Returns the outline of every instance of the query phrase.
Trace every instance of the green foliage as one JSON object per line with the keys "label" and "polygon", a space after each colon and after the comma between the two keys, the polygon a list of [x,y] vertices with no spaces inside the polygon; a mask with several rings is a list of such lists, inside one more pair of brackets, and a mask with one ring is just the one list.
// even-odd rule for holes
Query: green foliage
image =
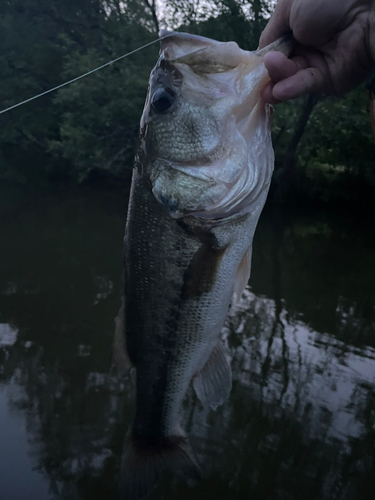
{"label": "green foliage", "polygon": [[[375,153],[374,142],[370,122],[368,94],[362,85],[342,98],[320,96],[308,119],[304,132],[294,152],[293,175],[289,192],[298,192],[299,197],[327,201],[331,199],[358,200],[365,187],[370,190],[375,184],[375,174],[374,167]],[[301,98],[294,101],[278,105],[276,109],[273,130],[273,140],[275,148],[276,160],[275,184],[284,182],[285,158],[297,126],[298,121],[307,104],[307,98]]]}
{"label": "green foliage", "polygon": [[191,1],[177,0],[169,0],[167,3],[168,6],[166,23],[171,27],[176,28],[180,31],[186,30],[192,33],[216,39],[222,41],[236,41],[243,48],[247,50],[255,50],[258,45],[260,35],[266,24],[266,19],[269,13],[269,2],[262,0],[254,0],[250,1],[238,0],[217,0],[205,1],[195,0]]}
{"label": "green foliage", "polygon": [[[202,35],[224,41],[234,40],[244,49],[255,50],[274,2],[263,0],[165,0],[161,5],[152,0],[27,0],[8,0],[0,4],[0,70],[2,77],[0,88],[0,105],[2,109],[80,75],[155,39],[159,25]],[[28,182],[40,179],[65,177],[79,182],[98,172],[118,177],[127,176],[132,164],[140,117],[147,89],[148,75],[157,58],[159,48],[155,45],[62,89],[0,116],[0,180]],[[304,98],[276,107],[273,132],[276,155],[276,169],[273,186],[277,201],[290,200],[296,194],[301,198],[327,201],[333,198],[359,199],[364,186],[375,186],[374,157],[375,153],[368,111],[368,102],[365,87],[360,87],[343,98]]]}
{"label": "green foliage", "polygon": [[[53,103],[61,109],[60,133],[58,139],[50,141],[49,145],[51,152],[64,157],[75,165],[75,174],[81,181],[93,170],[106,170],[116,175],[120,175],[131,166],[141,110],[146,96],[149,73],[157,57],[157,45],[146,51],[142,51],[102,70],[93,75],[60,90]],[[132,21],[132,17],[122,13],[121,17],[110,16],[106,23],[106,29],[112,36],[103,37],[102,46],[90,49],[83,54],[76,52],[70,54],[68,50],[65,58],[63,77],[67,80],[151,41],[155,38],[145,27]]]}
{"label": "green foliage", "polygon": [[374,158],[374,147],[369,115],[368,97],[365,88],[361,86],[340,99],[330,98],[322,99],[318,104],[311,118],[306,137],[310,136],[310,141],[305,140],[302,161],[309,163],[313,160],[327,163],[335,167],[335,170],[347,172],[367,179],[375,185]]}
{"label": "green foliage", "polygon": [[[30,179],[37,176],[68,174],[81,181],[95,168],[118,172],[124,168],[125,160],[130,164],[134,149],[134,141],[147,87],[148,74],[157,56],[157,48],[153,47],[74,84],[14,110],[0,117],[0,127],[1,169],[0,178],[9,178],[9,168],[18,174],[14,178]],[[125,2],[109,0],[104,3],[99,0],[67,1],[30,0],[25,7],[19,0],[10,0],[0,6],[0,44],[3,49],[0,56],[0,70],[2,74],[0,93],[1,109],[9,106],[86,72],[150,41],[155,38],[155,25],[142,0],[129,0]]]}

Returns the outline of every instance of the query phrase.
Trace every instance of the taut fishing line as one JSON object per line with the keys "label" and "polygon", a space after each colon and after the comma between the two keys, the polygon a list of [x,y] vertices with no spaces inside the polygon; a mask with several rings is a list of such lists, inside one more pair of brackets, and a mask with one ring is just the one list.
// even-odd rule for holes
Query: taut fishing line
{"label": "taut fishing line", "polygon": [[25,100],[9,107],[1,111],[0,110],[0,114],[2,114],[20,106],[54,91],[68,85],[89,75],[103,68],[112,64],[133,54],[172,35],[168,34],[157,39],[144,45],[125,54],[92,70],[68,81],[32,97]]}

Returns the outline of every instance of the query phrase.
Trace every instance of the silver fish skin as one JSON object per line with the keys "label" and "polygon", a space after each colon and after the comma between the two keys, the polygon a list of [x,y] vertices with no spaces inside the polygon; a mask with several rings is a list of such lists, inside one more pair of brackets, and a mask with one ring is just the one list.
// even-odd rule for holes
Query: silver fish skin
{"label": "silver fish skin", "polygon": [[258,219],[266,199],[274,163],[270,132],[270,107],[260,99],[260,91],[269,79],[262,57],[269,49],[289,52],[291,41],[282,40],[259,52],[242,51],[234,42],[224,43],[185,33],[171,33],[161,43],[161,55],[151,74],[148,93],[141,121],[140,144],[134,168],[125,236],[125,342],[128,355],[136,370],[136,411],[132,430],[125,447],[120,473],[122,497],[132,500],[145,498],[156,483],[160,470],[166,467],[194,474],[198,473],[199,466],[180,423],[181,406],[191,381],[201,403],[214,408],[224,403],[231,390],[231,372],[220,335],[233,294],[240,296],[249,279],[252,242]]}

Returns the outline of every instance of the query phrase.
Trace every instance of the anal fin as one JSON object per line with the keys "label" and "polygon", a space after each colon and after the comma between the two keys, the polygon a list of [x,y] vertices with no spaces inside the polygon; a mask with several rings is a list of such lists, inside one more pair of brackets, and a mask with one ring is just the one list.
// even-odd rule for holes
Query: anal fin
{"label": "anal fin", "polygon": [[224,345],[220,339],[202,370],[193,378],[193,386],[199,399],[204,406],[209,406],[215,409],[219,406],[222,405],[229,396],[232,386],[232,374],[231,369],[226,358]]}
{"label": "anal fin", "polygon": [[249,280],[251,271],[252,246],[252,244],[246,252],[244,256],[241,261],[236,273],[234,289],[234,293],[236,296],[236,303],[241,299],[241,296]]}

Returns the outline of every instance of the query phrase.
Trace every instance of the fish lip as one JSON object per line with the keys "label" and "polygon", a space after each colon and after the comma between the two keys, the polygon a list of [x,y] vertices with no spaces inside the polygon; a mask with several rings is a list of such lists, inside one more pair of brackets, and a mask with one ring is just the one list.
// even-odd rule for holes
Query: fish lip
{"label": "fish lip", "polygon": [[163,29],[159,31],[159,37],[161,38],[160,43],[163,49],[163,45],[168,44],[172,40],[179,41],[183,41],[196,42],[197,44],[209,46],[222,44],[223,42],[218,41],[210,38],[199,35],[193,34],[186,32],[169,31]]}
{"label": "fish lip", "polygon": [[205,37],[185,32],[180,32],[164,30],[159,30],[160,42],[160,54],[167,60],[172,60],[182,55],[175,53],[180,51],[184,52],[180,45],[186,44],[188,41],[190,48],[189,53],[194,51],[193,47],[195,44],[197,50],[201,48],[218,45],[224,43]]}
{"label": "fish lip", "polygon": [[[173,50],[170,46],[171,42],[175,42],[178,46],[180,42],[187,42],[200,48],[218,45],[225,43],[202,36],[183,32],[170,31],[162,29],[159,33],[160,39],[161,54],[164,54],[164,59],[171,59],[175,58]],[[292,31],[288,31],[281,37],[264,48],[254,51],[255,54],[262,57],[267,53],[271,51],[276,51],[281,52],[288,57],[291,53],[296,43]]]}
{"label": "fish lip", "polygon": [[278,39],[265,47],[261,49],[258,49],[255,53],[259,56],[263,57],[267,53],[271,51],[276,51],[282,53],[288,57],[291,53],[296,43],[293,35],[292,31],[288,31],[288,32]]}

